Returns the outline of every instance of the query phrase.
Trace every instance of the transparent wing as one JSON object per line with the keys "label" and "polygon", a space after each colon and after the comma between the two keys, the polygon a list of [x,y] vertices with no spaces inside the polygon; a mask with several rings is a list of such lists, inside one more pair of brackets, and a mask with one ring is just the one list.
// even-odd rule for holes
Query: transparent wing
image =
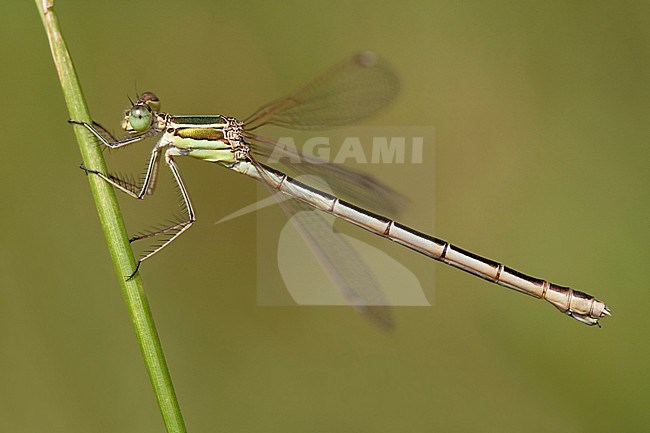
{"label": "transparent wing", "polygon": [[[361,258],[343,237],[332,232],[332,228],[318,212],[294,199],[288,200],[277,199],[277,202],[289,218],[295,229],[301,236],[320,265],[325,271],[330,280],[341,292],[348,303],[376,325],[383,329],[388,330],[393,329],[393,322],[389,307],[380,285],[374,275]],[[251,162],[257,169],[263,182],[274,196],[283,194],[273,189],[264,168],[251,157]]]}
{"label": "transparent wing", "polygon": [[374,177],[348,168],[341,164],[333,164],[316,157],[305,155],[294,148],[279,146],[274,140],[244,131],[244,135],[251,146],[254,155],[267,158],[272,155],[285,167],[287,173],[293,177],[300,175],[310,175],[319,180],[315,187],[328,186],[336,195],[362,206],[384,213],[392,217],[396,217],[408,202],[406,198]]}
{"label": "transparent wing", "polygon": [[357,54],[339,63],[311,82],[287,97],[272,102],[264,106],[244,121],[246,130],[251,131],[265,125],[275,125],[287,128],[311,130],[324,129],[350,124],[368,117],[388,105],[397,96],[399,89],[399,80],[391,66],[372,52],[366,51]]}

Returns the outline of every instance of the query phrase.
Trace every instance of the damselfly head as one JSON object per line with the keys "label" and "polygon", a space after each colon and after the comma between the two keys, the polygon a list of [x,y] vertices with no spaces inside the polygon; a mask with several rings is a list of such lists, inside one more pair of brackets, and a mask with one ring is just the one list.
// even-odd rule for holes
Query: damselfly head
{"label": "damselfly head", "polygon": [[130,133],[139,133],[144,132],[151,128],[158,112],[160,108],[160,101],[154,93],[150,92],[146,92],[139,96],[135,103],[132,102],[132,107],[124,111],[124,118],[121,125],[124,130]]}

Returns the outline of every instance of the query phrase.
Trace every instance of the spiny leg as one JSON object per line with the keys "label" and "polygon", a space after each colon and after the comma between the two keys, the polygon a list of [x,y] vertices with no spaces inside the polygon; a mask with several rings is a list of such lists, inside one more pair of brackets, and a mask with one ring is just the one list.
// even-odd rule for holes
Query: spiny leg
{"label": "spiny leg", "polygon": [[97,122],[93,120],[92,123],[96,130],[100,131],[108,136],[112,141],[113,142],[117,142],[120,140],[119,139],[103,126]]}
{"label": "spiny leg", "polygon": [[[160,163],[161,149],[157,144],[152,151],[144,178],[141,185],[110,174],[105,174],[97,170],[89,169],[82,165],[80,166],[87,174],[91,173],[96,175],[111,185],[137,199],[142,199],[145,195],[149,195],[153,194],[157,182],[159,162]],[[137,272],[141,262],[144,259],[139,259],[133,272],[127,277],[127,281],[131,279]],[[129,242],[133,242],[138,237],[129,239]]]}
{"label": "spiny leg", "polygon": [[[98,132],[108,139],[110,139],[110,143],[115,143],[121,140],[116,136],[109,130],[99,123],[93,120],[92,124],[96,130]],[[105,145],[101,149],[110,151],[115,150],[112,148]],[[98,145],[103,143],[97,140]]]}
{"label": "spiny leg", "polygon": [[112,139],[116,138],[100,125],[93,122],[92,125],[86,122],[72,120],[68,120],[68,123],[83,126],[103,144],[112,149],[120,148],[134,143],[155,135],[159,133],[159,131],[153,128],[148,130],[143,133],[128,137],[121,140],[109,141],[99,130],[106,132]]}
{"label": "spiny leg", "polygon": [[172,224],[172,225],[141,235],[136,236],[130,239],[130,242],[152,237],[163,234],[172,233],[170,237],[166,239],[156,246],[142,257],[137,260],[136,267],[132,274],[126,279],[129,280],[136,274],[142,262],[151,257],[168,245],[184,232],[191,227],[195,220],[195,214],[190,200],[189,195],[183,182],[177,167],[173,160],[173,156],[178,156],[180,155],[175,148],[169,148],[165,154],[165,161],[172,173],[179,189],[183,202],[187,216],[187,220]]}
{"label": "spiny leg", "polygon": [[[128,240],[132,242],[158,235],[172,232],[171,236],[141,258],[138,259],[134,270],[126,279],[131,280],[137,272],[141,263],[148,258],[153,256],[191,226],[195,219],[189,196],[183,183],[178,170],[172,158],[182,155],[173,149],[166,150],[165,160],[175,179],[181,194],[187,215],[187,220],[154,231],[143,235],[138,235]],[[153,149],[145,175],[141,185],[131,181],[82,166],[80,167],[87,173],[93,173],[108,183],[135,198],[141,199],[146,195],[153,194],[156,184],[161,151],[169,143],[163,143],[162,138]],[[149,129],[141,134],[121,140],[116,140],[114,136],[103,127],[93,121],[93,125],[84,122],[69,120],[69,123],[76,124],[84,127],[103,144],[111,149],[117,149],[156,135],[160,132],[154,128]],[[108,140],[107,135],[112,141]]]}
{"label": "spiny leg", "polygon": [[153,194],[156,184],[158,173],[158,168],[161,152],[160,146],[156,145],[152,151],[144,178],[143,177],[141,185],[110,174],[105,174],[97,170],[90,169],[82,165],[79,167],[87,173],[92,173],[98,176],[108,183],[137,199],[142,199],[145,195],[149,195]]}

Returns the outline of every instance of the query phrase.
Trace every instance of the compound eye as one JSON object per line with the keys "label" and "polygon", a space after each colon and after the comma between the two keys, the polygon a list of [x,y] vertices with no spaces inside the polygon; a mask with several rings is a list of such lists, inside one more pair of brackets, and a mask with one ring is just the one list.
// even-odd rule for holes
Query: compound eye
{"label": "compound eye", "polygon": [[135,131],[139,132],[143,132],[147,130],[151,125],[152,120],[152,116],[151,109],[146,105],[140,105],[140,104],[132,107],[129,112],[129,122],[131,126]]}

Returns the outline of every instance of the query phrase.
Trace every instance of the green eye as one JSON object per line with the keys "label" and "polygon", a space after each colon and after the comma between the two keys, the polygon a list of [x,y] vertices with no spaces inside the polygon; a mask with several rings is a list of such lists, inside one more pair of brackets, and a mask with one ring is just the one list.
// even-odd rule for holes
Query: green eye
{"label": "green eye", "polygon": [[152,118],[152,114],[150,109],[145,105],[136,105],[132,107],[129,113],[129,122],[131,126],[135,131],[139,132],[143,132],[147,130],[151,126]]}

